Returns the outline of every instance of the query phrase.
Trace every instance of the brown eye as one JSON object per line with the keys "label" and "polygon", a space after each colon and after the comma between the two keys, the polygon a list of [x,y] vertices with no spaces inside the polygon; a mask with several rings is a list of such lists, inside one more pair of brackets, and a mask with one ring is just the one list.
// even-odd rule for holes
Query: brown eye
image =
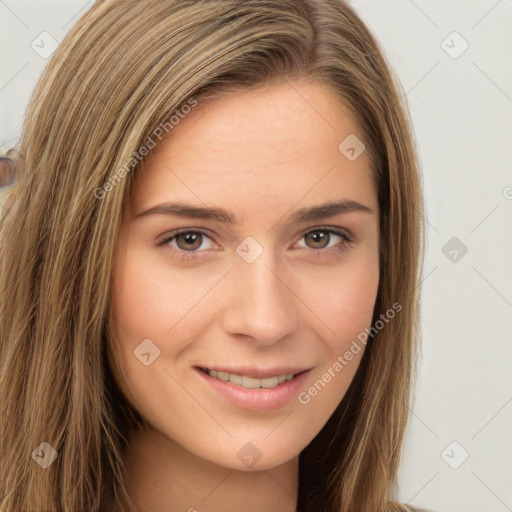
{"label": "brown eye", "polygon": [[191,233],[182,233],[175,236],[176,244],[179,249],[186,251],[195,251],[200,247],[202,243],[202,239],[203,235],[200,233],[189,232]]}
{"label": "brown eye", "polygon": [[303,235],[301,244],[302,248],[311,249],[315,251],[320,255],[325,255],[334,254],[347,249],[351,246],[353,242],[352,237],[347,234],[345,230],[325,228],[318,228]]}
{"label": "brown eye", "polygon": [[309,233],[304,236],[306,243],[311,242],[312,245],[307,246],[314,249],[322,249],[326,247],[329,243],[330,239],[330,233],[327,231],[314,231]]}
{"label": "brown eye", "polygon": [[215,248],[216,245],[210,236],[198,230],[184,230],[172,232],[160,242],[156,245],[170,247],[175,252],[184,256],[192,256],[196,254],[198,255],[206,250]]}

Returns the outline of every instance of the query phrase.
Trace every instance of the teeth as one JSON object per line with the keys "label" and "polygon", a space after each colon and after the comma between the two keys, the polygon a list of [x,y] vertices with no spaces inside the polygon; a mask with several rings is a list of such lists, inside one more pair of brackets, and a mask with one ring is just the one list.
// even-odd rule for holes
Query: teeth
{"label": "teeth", "polygon": [[264,388],[273,388],[277,386],[278,384],[278,378],[280,378],[276,376],[274,377],[263,379],[261,379],[261,387]]}
{"label": "teeth", "polygon": [[256,378],[246,377],[248,376],[243,376],[241,379],[241,385],[246,388],[253,389],[261,387],[263,382],[262,379]]}
{"label": "teeth", "polygon": [[234,384],[241,385],[242,383],[242,378],[240,375],[234,374],[230,374],[229,381]]}
{"label": "teeth", "polygon": [[210,376],[226,382],[228,381],[232,383],[248,389],[265,388],[274,388],[286,381],[290,380],[295,376],[292,374],[287,374],[261,379],[247,376],[243,376],[236,374],[231,374],[219,371],[206,369],[206,371]]}

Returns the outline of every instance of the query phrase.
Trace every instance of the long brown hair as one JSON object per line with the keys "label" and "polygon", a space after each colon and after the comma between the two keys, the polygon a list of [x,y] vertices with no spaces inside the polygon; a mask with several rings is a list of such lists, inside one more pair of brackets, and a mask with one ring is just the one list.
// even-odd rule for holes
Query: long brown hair
{"label": "long brown hair", "polygon": [[[172,129],[168,119],[189,101],[275,82],[306,79],[329,86],[352,110],[361,128],[371,159],[380,208],[380,281],[373,323],[396,303],[401,311],[370,339],[352,384],[328,423],[300,455],[298,510],[334,512],[406,511],[412,509],[393,501],[404,433],[407,422],[419,340],[418,303],[424,232],[421,181],[407,109],[400,97],[402,91],[370,31],[351,7],[341,0],[181,0],[125,1],[99,0],[70,30],[49,62],[32,95],[18,148],[17,183],[4,193],[0,223],[0,444],[0,506],[4,512],[45,510],[75,512],[134,510],[125,485],[123,455],[129,426],[142,420],[117,391],[107,350],[111,332],[110,294],[115,250],[124,203],[128,200],[134,176],[145,163],[139,152],[159,125]],[[33,452],[52,453],[44,442],[54,449],[58,458],[46,469],[35,463]]]}

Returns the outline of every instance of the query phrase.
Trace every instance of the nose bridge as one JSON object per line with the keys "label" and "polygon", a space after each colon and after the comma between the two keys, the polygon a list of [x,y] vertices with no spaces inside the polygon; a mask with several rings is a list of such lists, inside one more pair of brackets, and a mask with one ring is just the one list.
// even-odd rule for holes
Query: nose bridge
{"label": "nose bridge", "polygon": [[271,250],[263,250],[259,256],[250,263],[241,258],[233,272],[230,281],[231,291],[229,295],[224,321],[224,329],[231,334],[243,334],[251,337],[260,343],[269,344],[275,343],[295,329],[297,321],[296,302],[294,295],[287,285],[281,266]]}

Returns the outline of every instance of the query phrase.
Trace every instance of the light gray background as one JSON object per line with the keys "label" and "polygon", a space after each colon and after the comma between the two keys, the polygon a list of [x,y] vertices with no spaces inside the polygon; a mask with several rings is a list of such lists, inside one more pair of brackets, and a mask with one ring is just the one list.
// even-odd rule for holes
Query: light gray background
{"label": "light gray background", "polygon": [[[352,4],[375,33],[403,85],[404,101],[409,104],[422,162],[429,228],[422,305],[423,355],[399,479],[399,500],[443,512],[512,512],[512,284],[512,161],[512,0],[386,0],[352,0]],[[83,0],[46,1],[0,0],[0,147],[16,143],[28,98],[46,62],[30,46],[44,30],[60,41],[73,24],[94,3]]]}

